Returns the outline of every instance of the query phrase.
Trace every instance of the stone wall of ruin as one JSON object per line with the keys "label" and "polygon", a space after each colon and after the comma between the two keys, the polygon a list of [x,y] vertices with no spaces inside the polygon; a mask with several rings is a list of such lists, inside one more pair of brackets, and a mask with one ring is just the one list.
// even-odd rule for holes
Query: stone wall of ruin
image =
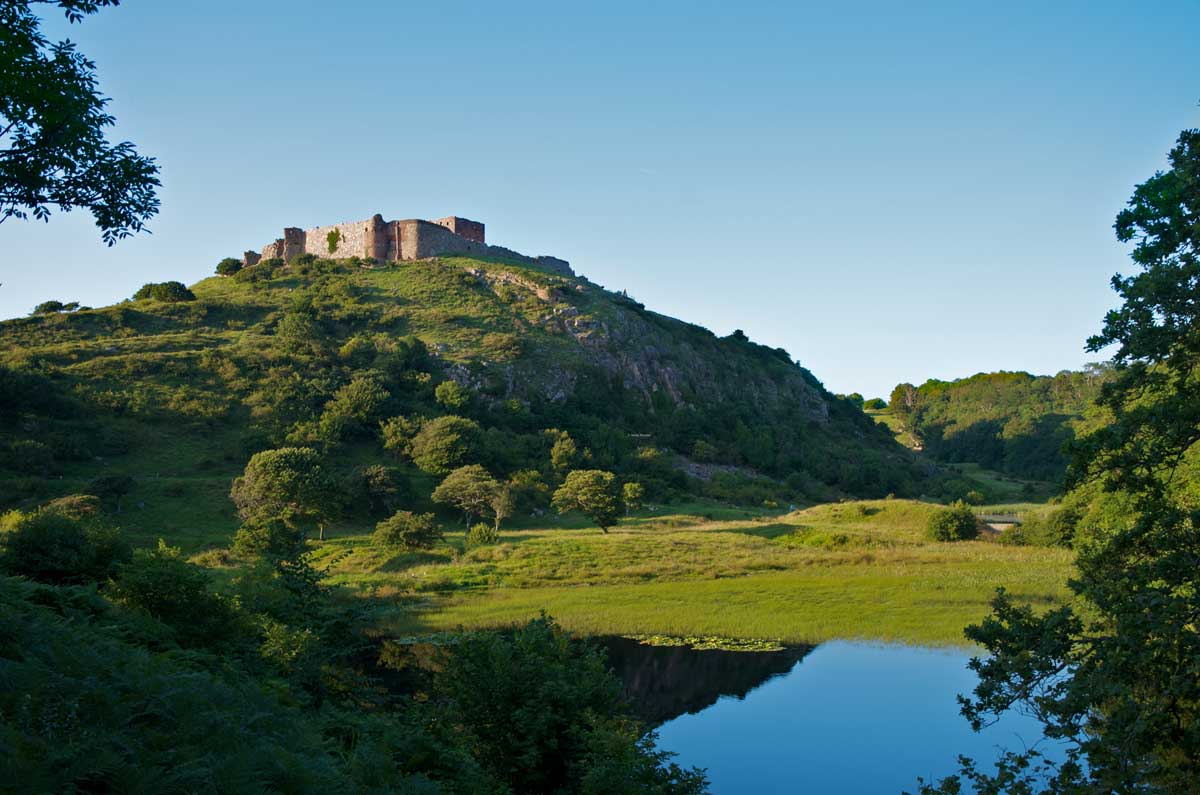
{"label": "stone wall of ruin", "polygon": [[[484,225],[456,217],[443,218],[436,222],[414,219],[387,222],[378,214],[370,219],[305,229],[286,228],[282,237],[264,247],[261,253],[261,259],[279,258],[289,260],[302,254],[311,254],[321,258],[342,259],[353,257],[371,258],[381,262],[458,255],[489,257],[533,265],[566,276],[575,275],[566,261],[551,256],[530,257],[500,246],[483,243]],[[338,234],[335,248],[331,252],[329,235],[336,230]],[[253,264],[254,252],[247,252],[243,259],[244,264]],[[476,239],[454,232],[451,228],[459,228]]]}

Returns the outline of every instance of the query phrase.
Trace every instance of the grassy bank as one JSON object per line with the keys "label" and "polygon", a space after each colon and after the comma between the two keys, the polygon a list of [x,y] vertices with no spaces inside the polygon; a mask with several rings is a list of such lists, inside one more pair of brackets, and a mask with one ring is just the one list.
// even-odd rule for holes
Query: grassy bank
{"label": "grassy bank", "polygon": [[496,627],[511,624],[546,610],[572,630],[594,633],[704,635],[809,642],[848,638],[944,645],[963,644],[962,628],[984,616],[996,587],[1004,586],[1020,598],[1042,607],[1063,601],[1072,555],[1066,550],[1004,546],[989,542],[935,543],[924,539],[924,525],[933,506],[914,501],[884,500],[824,505],[784,515],[757,515],[732,511],[721,514],[696,506],[696,512],[645,513],[604,535],[589,527],[532,527],[501,533],[501,544],[463,552],[461,534],[451,534],[444,545],[430,552],[392,554],[370,544],[369,536],[349,534],[329,541],[317,553],[330,566],[331,581],[387,598],[401,597],[392,629],[401,632],[467,627]]}

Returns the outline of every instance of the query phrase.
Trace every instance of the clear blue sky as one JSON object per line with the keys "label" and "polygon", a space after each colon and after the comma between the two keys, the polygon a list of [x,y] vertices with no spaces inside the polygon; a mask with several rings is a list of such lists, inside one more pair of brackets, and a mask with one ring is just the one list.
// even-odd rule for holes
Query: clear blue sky
{"label": "clear blue sky", "polygon": [[221,257],[260,247],[287,225],[308,226],[384,214],[385,218],[464,216],[486,222],[490,240],[525,252],[561,255],[590,279],[723,335],[741,327],[757,342],[784,347],[835,391],[885,394],[894,383],[1009,368],[1049,374],[1090,360],[1082,345],[1114,301],[1107,279],[1128,261],[1110,226],[1134,185],[1157,170],[1180,129],[1200,125],[1200,3],[745,3],[711,2],[503,3],[128,1],[69,29],[56,16],[48,31],[71,36],[96,62],[122,136],[162,162],[163,206],[152,233],[106,249],[86,212],[54,216],[49,224],[9,221],[0,226],[0,316],[23,315],[45,298],[102,305],[127,297],[145,281],[203,279]]}

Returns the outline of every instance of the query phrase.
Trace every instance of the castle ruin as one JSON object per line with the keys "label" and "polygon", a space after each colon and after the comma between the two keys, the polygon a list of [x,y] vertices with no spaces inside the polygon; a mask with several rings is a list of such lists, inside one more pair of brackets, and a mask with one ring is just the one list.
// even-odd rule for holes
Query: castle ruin
{"label": "castle ruin", "polygon": [[418,219],[385,221],[379,213],[369,219],[307,229],[285,228],[282,236],[266,246],[260,252],[246,251],[242,263],[248,267],[264,259],[278,258],[288,261],[302,254],[309,254],[330,259],[364,258],[380,262],[414,260],[447,255],[476,255],[502,259],[533,265],[566,276],[574,275],[567,261],[549,256],[530,257],[500,246],[485,243],[485,227],[483,223],[455,216],[429,221]]}

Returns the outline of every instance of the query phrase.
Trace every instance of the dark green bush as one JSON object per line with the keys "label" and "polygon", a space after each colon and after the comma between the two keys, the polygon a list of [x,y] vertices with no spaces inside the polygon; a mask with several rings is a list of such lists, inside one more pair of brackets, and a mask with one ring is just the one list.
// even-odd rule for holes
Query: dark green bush
{"label": "dark green bush", "polygon": [[445,415],[425,423],[413,438],[410,447],[412,460],[421,470],[434,474],[445,474],[456,468],[468,463],[472,463],[477,459],[482,438],[481,427],[472,420],[452,415]]}
{"label": "dark green bush", "polygon": [[496,528],[491,524],[480,522],[472,525],[469,530],[466,537],[466,544],[467,548],[473,548],[483,546],[493,545],[497,543],[499,538]]}
{"label": "dark green bush", "polygon": [[6,572],[51,584],[78,584],[103,581],[115,572],[119,565],[130,558],[130,550],[117,530],[79,513],[76,505],[47,506],[30,513],[14,511],[4,515],[0,522],[3,544],[0,564]]}
{"label": "dark green bush", "polygon": [[40,303],[36,306],[31,314],[35,315],[52,314],[61,312],[66,310],[67,305],[62,302],[55,300],[51,300]]}
{"label": "dark green bush", "polygon": [[443,538],[444,532],[432,513],[417,514],[410,511],[398,511],[390,517],[378,523],[373,535],[374,543],[388,548],[408,550],[428,549]]}
{"label": "dark green bush", "polygon": [[304,539],[301,531],[278,518],[270,518],[246,523],[236,531],[232,548],[236,555],[253,556],[262,554],[280,556],[293,554],[303,546]]}
{"label": "dark green bush", "polygon": [[167,302],[180,302],[196,300],[196,296],[184,285],[176,280],[159,283],[147,283],[134,294],[133,300],[142,300],[149,299]]}
{"label": "dark green bush", "polygon": [[235,637],[242,632],[240,615],[228,601],[210,590],[211,576],[208,570],[185,560],[178,548],[168,547],[161,539],[156,549],[138,549],[130,561],[119,567],[115,580],[105,590],[105,594],[116,603],[143,612],[172,629],[181,646],[215,646]]}
{"label": "dark green bush", "polygon": [[361,468],[357,471],[348,486],[348,490],[359,493],[361,504],[365,506],[369,515],[386,517],[396,511],[402,503],[410,497],[408,484],[395,469],[381,465],[370,465]]}
{"label": "dark green bush", "polygon": [[241,260],[234,258],[226,257],[217,264],[215,271],[218,275],[225,276],[231,276],[242,270],[243,264]]}
{"label": "dark green bush", "polygon": [[927,526],[927,532],[930,538],[937,541],[953,541],[970,540],[976,538],[978,534],[978,522],[972,509],[960,500],[949,507],[939,509],[930,516]]}

